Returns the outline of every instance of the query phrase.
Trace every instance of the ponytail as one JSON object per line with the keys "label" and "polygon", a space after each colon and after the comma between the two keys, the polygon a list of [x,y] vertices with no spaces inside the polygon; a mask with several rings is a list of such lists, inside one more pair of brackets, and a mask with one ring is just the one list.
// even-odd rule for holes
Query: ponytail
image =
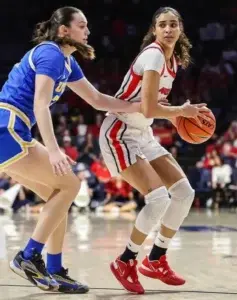
{"label": "ponytail", "polygon": [[64,7],[55,11],[49,20],[39,23],[36,26],[33,37],[33,43],[39,44],[45,41],[52,41],[62,46],[67,46],[67,45],[75,47],[76,49],[83,58],[91,60],[95,58],[95,55],[93,47],[78,42],[70,38],[69,36],[61,37],[58,36],[58,30],[61,25],[66,25],[64,26],[70,27],[71,22],[75,13],[83,13],[79,9],[72,7]]}
{"label": "ponytail", "polygon": [[46,40],[47,40],[48,36],[49,36],[50,24],[51,23],[50,20],[48,20],[37,24],[36,27],[33,37],[33,42],[37,44],[38,44]]}

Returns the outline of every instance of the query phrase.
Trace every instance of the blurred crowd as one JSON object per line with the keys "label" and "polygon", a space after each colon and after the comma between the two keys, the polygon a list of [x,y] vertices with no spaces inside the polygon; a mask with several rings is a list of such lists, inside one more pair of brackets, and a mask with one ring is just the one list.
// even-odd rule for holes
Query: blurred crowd
{"label": "blurred crowd", "polygon": [[[192,52],[193,64],[185,71],[179,71],[169,99],[173,105],[179,105],[189,98],[193,103],[206,102],[213,112],[217,120],[217,128],[215,136],[205,145],[195,146],[186,143],[180,139],[174,127],[167,120],[156,120],[153,125],[154,136],[167,148],[180,163],[187,173],[198,195],[193,205],[216,207],[236,206],[237,166],[236,162],[237,150],[237,86],[237,1],[228,1],[223,8],[211,0],[207,6],[204,0],[193,2],[177,0],[168,4],[179,10],[184,19],[185,29],[193,44]],[[104,211],[129,211],[141,208],[144,202],[142,196],[119,178],[112,180],[100,154],[98,139],[100,127],[104,117],[104,113],[98,113],[81,99],[67,89],[61,100],[52,109],[55,132],[62,150],[77,162],[74,171],[83,181],[83,193],[75,202],[78,208],[100,209]],[[148,5],[145,0],[130,0],[126,1],[112,0],[81,0],[79,6],[85,13],[88,19],[91,35],[89,39],[90,44],[96,49],[97,58],[92,62],[83,62],[79,56],[75,55],[88,79],[101,91],[113,95],[117,91],[130,64],[138,53],[141,42],[148,29],[153,14],[159,6],[166,5],[165,1]],[[21,4],[14,23],[9,21],[7,17],[11,13],[12,5],[4,6],[3,22],[9,28],[2,36],[5,42],[0,49],[4,58],[1,62],[2,67],[0,81],[4,81],[10,68],[30,46],[28,42],[31,37],[33,25],[39,21],[48,19],[52,11],[65,3],[58,1],[57,5],[43,0],[28,6],[26,11]],[[27,189],[22,188],[13,205],[15,212],[27,202],[33,211],[39,211],[43,202]],[[0,179],[0,195],[15,183],[2,173]],[[14,43],[10,32],[18,31],[21,26],[22,35],[14,35]],[[35,127],[32,132],[36,138],[40,140],[39,131]],[[70,1],[70,5],[78,6],[77,1]]]}
{"label": "blurred crowd", "polygon": [[197,194],[209,195],[209,200],[206,204],[207,206],[216,208],[223,207],[237,207],[237,121],[233,121],[230,125],[227,131],[220,136],[215,135],[212,139],[212,142],[205,148],[205,153],[198,162],[197,162],[190,175],[193,185],[196,190]]}

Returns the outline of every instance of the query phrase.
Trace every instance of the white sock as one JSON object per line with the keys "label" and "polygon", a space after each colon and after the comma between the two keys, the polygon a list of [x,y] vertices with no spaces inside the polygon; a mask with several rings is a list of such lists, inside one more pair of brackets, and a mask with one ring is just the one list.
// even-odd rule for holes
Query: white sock
{"label": "white sock", "polygon": [[164,236],[159,233],[161,232],[159,232],[155,240],[154,244],[159,247],[162,248],[168,249],[169,244],[171,240],[171,238],[164,237]]}
{"label": "white sock", "polygon": [[127,245],[127,247],[128,249],[135,253],[138,253],[139,252],[142,245],[138,245],[134,243],[130,238]]}

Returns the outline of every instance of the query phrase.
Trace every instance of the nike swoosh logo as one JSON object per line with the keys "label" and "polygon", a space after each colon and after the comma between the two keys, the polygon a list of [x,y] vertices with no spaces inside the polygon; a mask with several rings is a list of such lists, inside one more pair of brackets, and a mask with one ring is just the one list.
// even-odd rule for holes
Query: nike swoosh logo
{"label": "nike swoosh logo", "polygon": [[163,241],[159,238],[158,238],[163,244],[165,242]]}
{"label": "nike swoosh logo", "polygon": [[119,270],[119,271],[122,277],[123,277],[123,276],[125,272],[126,271],[121,271],[120,267]]}
{"label": "nike swoosh logo", "polygon": [[121,276],[123,276],[125,272],[125,269],[123,272],[117,262],[114,262],[114,266],[116,270],[117,269],[119,272]]}

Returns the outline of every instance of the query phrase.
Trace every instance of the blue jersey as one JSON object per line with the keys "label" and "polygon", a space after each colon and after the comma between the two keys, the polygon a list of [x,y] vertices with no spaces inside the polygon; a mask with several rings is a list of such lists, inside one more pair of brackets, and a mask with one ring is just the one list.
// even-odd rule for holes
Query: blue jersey
{"label": "blue jersey", "polygon": [[55,85],[51,104],[55,103],[60,97],[64,91],[67,83],[79,80],[84,77],[83,72],[73,56],[65,57],[59,46],[53,42],[43,42],[35,47],[25,54],[21,61],[14,66],[9,75],[8,79],[4,85],[0,94],[0,102],[7,103],[17,108],[25,114],[29,119],[32,127],[36,122],[33,109],[34,105],[35,79],[35,75],[38,74],[47,75],[55,81]]}

